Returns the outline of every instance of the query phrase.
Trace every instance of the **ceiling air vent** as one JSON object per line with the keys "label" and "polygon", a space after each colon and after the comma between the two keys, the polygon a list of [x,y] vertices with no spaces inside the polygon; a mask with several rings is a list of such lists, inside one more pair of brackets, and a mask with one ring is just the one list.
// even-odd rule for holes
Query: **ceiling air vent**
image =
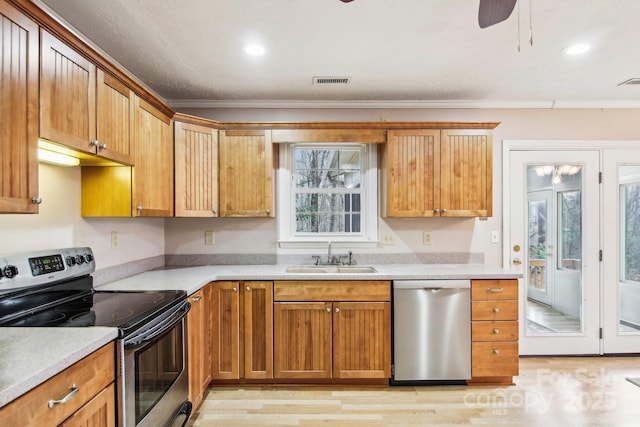
{"label": "ceiling air vent", "polygon": [[618,86],[627,85],[640,85],[640,78],[631,78],[618,84]]}
{"label": "ceiling air vent", "polygon": [[314,76],[313,79],[313,85],[345,85],[350,83],[350,77],[344,77],[340,76],[340,77]]}

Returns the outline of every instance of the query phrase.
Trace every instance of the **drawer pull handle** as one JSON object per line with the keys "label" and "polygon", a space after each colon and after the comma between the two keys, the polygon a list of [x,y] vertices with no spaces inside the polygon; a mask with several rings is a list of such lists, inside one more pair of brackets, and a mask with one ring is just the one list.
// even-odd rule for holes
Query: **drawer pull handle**
{"label": "drawer pull handle", "polygon": [[504,288],[487,288],[487,292],[490,293],[500,293],[504,291]]}
{"label": "drawer pull handle", "polygon": [[500,330],[496,328],[494,330],[493,328],[493,333],[495,334],[499,334],[500,332]]}
{"label": "drawer pull handle", "polygon": [[493,352],[493,354],[497,354],[496,355],[500,354],[500,350],[498,349],[494,349]]}
{"label": "drawer pull handle", "polygon": [[49,400],[48,405],[49,409],[50,409],[59,404],[63,404],[68,402],[69,401],[78,393],[79,389],[76,385],[77,384],[72,384],[70,392],[63,398],[59,400],[55,400],[53,399]]}
{"label": "drawer pull handle", "polygon": [[498,307],[494,307],[492,311],[495,313],[499,313],[500,309]]}

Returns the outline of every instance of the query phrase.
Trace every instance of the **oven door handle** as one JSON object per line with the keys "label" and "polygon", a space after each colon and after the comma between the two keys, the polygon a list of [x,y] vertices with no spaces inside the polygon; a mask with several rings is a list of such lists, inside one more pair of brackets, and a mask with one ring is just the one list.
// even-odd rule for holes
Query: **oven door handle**
{"label": "oven door handle", "polygon": [[184,318],[190,309],[191,305],[189,302],[185,301],[185,302],[172,311],[167,314],[163,314],[162,319],[152,326],[143,330],[142,332],[133,334],[125,339],[124,344],[126,350],[134,350],[144,345],[149,341],[171,329]]}

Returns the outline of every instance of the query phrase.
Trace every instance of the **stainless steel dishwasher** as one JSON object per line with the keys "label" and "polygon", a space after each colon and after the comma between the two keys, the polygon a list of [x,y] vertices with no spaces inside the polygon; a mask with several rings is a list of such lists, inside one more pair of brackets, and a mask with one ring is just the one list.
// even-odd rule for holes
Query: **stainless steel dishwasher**
{"label": "stainless steel dishwasher", "polygon": [[392,384],[400,384],[404,382],[458,382],[471,378],[471,335],[470,312],[470,280],[398,280],[393,282],[393,367]]}

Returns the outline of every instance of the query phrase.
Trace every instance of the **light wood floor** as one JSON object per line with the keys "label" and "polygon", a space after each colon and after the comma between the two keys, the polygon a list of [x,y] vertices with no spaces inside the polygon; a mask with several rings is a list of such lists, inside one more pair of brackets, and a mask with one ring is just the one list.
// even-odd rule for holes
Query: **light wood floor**
{"label": "light wood floor", "polygon": [[503,426],[587,426],[636,427],[640,425],[640,387],[626,381],[624,377],[640,377],[640,357],[559,357],[553,358],[520,358],[520,376],[515,378],[516,385],[506,387],[462,386],[395,387],[367,389],[336,387],[328,388],[272,388],[210,388],[207,397],[189,425],[194,427],[231,426],[430,426],[468,425]]}

